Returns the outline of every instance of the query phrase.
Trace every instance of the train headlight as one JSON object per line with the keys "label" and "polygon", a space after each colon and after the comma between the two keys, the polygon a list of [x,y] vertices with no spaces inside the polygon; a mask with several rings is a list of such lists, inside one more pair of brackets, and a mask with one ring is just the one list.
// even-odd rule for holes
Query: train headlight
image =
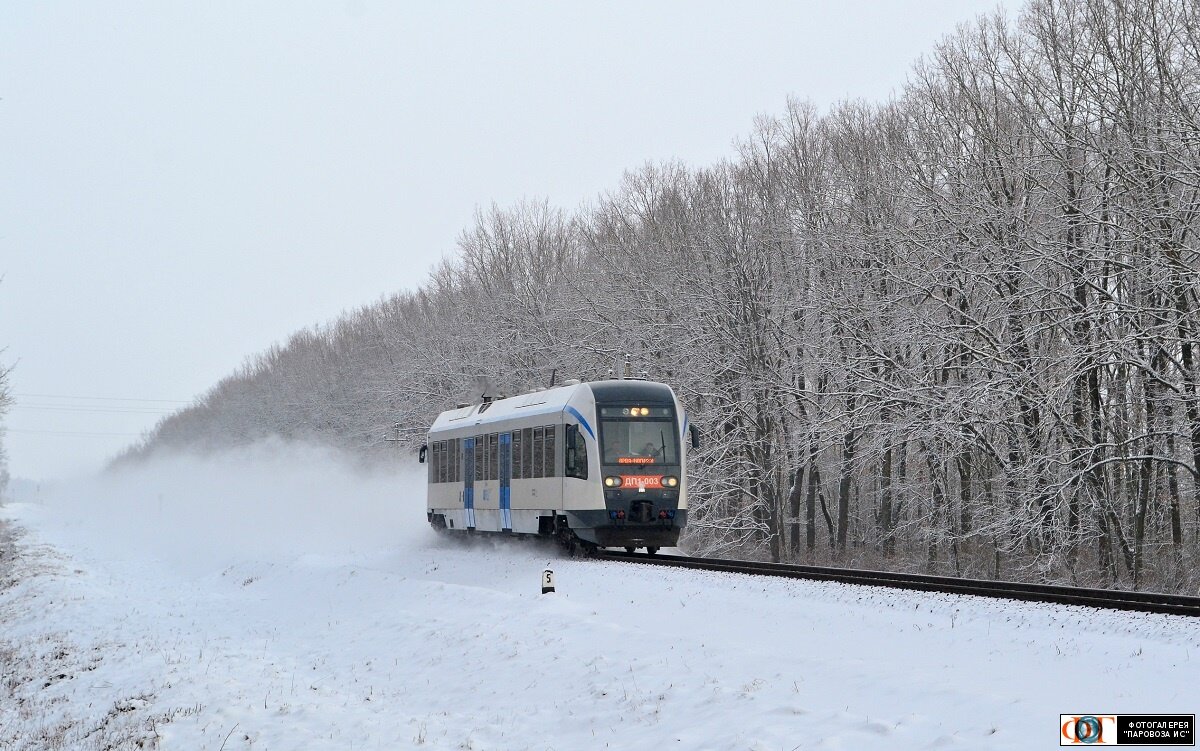
{"label": "train headlight", "polygon": [[606,476],[604,479],[604,483],[606,487],[614,488],[620,486],[622,482],[621,478],[618,476]]}
{"label": "train headlight", "polygon": [[679,481],[677,477],[673,476],[667,476],[663,478],[662,483],[663,486],[672,488],[677,487]]}

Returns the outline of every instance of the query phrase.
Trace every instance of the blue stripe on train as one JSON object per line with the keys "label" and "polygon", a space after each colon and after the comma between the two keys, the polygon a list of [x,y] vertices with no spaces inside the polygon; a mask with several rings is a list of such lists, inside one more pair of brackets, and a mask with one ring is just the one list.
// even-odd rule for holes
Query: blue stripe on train
{"label": "blue stripe on train", "polygon": [[502,530],[512,530],[511,505],[511,477],[512,469],[511,448],[512,438],[511,433],[501,433],[499,437],[501,462],[500,473],[500,495],[499,502]]}
{"label": "blue stripe on train", "polygon": [[[467,528],[472,529],[476,526],[474,510],[473,485],[473,479],[465,473],[473,472],[474,464],[474,454],[475,442],[473,438],[467,438],[464,442],[464,492],[463,496],[464,512]],[[466,461],[469,456],[470,462]]]}
{"label": "blue stripe on train", "polygon": [[588,434],[595,441],[595,434],[587,421],[577,409],[571,406],[566,406],[566,411],[577,419]]}

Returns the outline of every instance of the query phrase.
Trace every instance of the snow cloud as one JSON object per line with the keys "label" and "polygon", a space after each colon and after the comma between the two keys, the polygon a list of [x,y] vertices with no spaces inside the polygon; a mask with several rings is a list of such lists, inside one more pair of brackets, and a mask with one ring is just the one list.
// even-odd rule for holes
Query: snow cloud
{"label": "snow cloud", "polygon": [[146,559],[197,571],[245,560],[288,561],[304,555],[337,556],[389,548],[430,544],[434,538],[424,519],[424,477],[420,466],[411,463],[394,469],[366,468],[330,448],[273,441],[206,455],[173,455],[155,458],[146,463],[58,484],[43,493],[46,532],[106,558]]}

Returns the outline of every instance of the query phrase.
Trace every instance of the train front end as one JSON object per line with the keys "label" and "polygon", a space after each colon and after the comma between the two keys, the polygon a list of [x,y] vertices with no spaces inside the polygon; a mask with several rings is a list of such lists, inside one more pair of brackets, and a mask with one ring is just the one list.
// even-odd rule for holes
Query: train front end
{"label": "train front end", "polygon": [[649,552],[676,545],[687,516],[686,454],[688,431],[685,413],[671,389],[665,384],[636,380],[592,382],[598,428],[599,476],[603,497],[603,514],[588,531],[594,534],[594,543],[604,547],[646,548]]}

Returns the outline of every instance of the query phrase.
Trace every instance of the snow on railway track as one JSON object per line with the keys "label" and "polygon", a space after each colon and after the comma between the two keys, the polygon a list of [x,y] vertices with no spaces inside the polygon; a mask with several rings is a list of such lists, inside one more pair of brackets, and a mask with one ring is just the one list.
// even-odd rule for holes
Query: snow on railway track
{"label": "snow on railway track", "polygon": [[680,555],[653,555],[599,550],[597,558],[690,569],[739,573],[751,575],[839,582],[839,583],[1029,601],[1195,617],[1200,617],[1200,598],[1162,593],[1087,588],[996,580],[982,580],[908,573],[736,560],[688,557]]}

